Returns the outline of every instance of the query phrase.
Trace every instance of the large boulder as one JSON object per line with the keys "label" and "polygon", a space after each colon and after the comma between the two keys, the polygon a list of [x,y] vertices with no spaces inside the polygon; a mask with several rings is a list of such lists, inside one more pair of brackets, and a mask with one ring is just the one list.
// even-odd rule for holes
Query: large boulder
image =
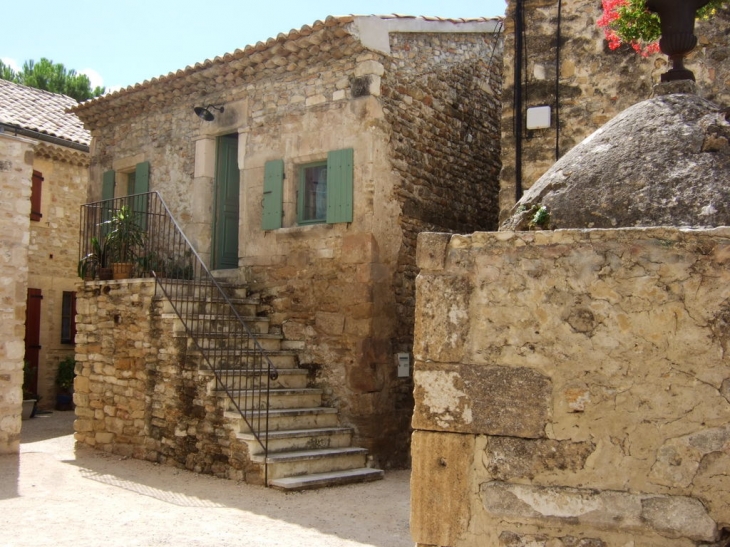
{"label": "large boulder", "polygon": [[523,230],[533,228],[608,228],[642,226],[676,226],[711,227],[730,224],[730,126],[728,110],[689,92],[657,96],[628,108],[582,142],[562,158],[531,187],[513,209],[511,217],[503,223],[500,230]]}

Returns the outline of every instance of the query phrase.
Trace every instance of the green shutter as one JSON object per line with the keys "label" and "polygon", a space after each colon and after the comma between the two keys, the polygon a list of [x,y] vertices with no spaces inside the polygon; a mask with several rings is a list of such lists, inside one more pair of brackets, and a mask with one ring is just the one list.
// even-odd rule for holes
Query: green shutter
{"label": "green shutter", "polygon": [[102,201],[108,202],[101,205],[101,214],[100,218],[101,222],[101,235],[105,236],[108,232],[110,228],[109,224],[113,215],[115,184],[115,173],[112,169],[103,173],[102,182]]}
{"label": "green shutter", "polygon": [[103,173],[102,184],[102,193],[101,200],[110,200],[114,198],[115,182],[115,173],[112,169]]}
{"label": "green shutter", "polygon": [[[150,166],[149,162],[141,162],[136,165],[135,171],[134,194],[146,194],[149,190],[149,180]],[[147,226],[148,196],[144,195],[135,198],[131,208],[138,216],[140,226],[145,230]]]}
{"label": "green shutter", "polygon": [[265,172],[263,192],[263,203],[262,230],[270,230],[282,228],[283,189],[284,169],[284,164],[283,160],[273,160],[265,163]]}
{"label": "green shutter", "polygon": [[353,222],[353,177],[354,153],[352,148],[328,152],[327,165],[327,223]]}

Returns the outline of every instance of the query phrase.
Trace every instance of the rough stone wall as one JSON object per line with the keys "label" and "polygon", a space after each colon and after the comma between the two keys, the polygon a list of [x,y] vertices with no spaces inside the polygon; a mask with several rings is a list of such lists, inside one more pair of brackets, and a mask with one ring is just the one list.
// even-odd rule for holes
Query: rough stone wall
{"label": "rough stone wall", "polygon": [[56,394],[55,379],[59,361],[74,354],[74,344],[61,344],[62,297],[64,291],[74,292],[78,278],[77,274],[79,223],[79,207],[85,201],[88,184],[88,165],[55,160],[37,155],[32,168],[43,174],[41,209],[42,219],[30,222],[30,241],[28,249],[28,287],[43,289],[43,298],[41,308],[40,342],[42,347],[39,358],[38,393],[41,397],[39,408],[53,408]]}
{"label": "rough stone wall", "polygon": [[[626,46],[614,51],[608,49],[601,30],[594,23],[602,15],[601,0],[577,0],[562,3],[559,90],[559,111],[556,116],[555,97],[558,5],[558,0],[524,0],[526,53],[523,72],[524,108],[546,105],[552,106],[552,128],[523,132],[522,185],[525,191],[556,161],[556,117],[560,120],[559,152],[561,156],[624,109],[651,96],[652,86],[660,81],[660,75],[667,70],[666,56],[659,54],[645,59]],[[685,63],[696,75],[700,95],[719,104],[730,104],[730,65],[727,60],[730,49],[727,32],[730,21],[730,7],[726,7],[712,20],[698,22],[695,29],[700,43]],[[515,202],[516,175],[515,166],[516,153],[514,99],[515,49],[514,19],[516,0],[509,0],[505,22],[504,79],[502,133],[502,170],[500,196],[500,217],[504,221]]]}
{"label": "rough stone wall", "polygon": [[725,545],[730,533],[730,379],[727,350],[730,291],[730,229],[696,230],[651,228],[641,229],[479,233],[468,236],[425,234],[419,237],[416,352],[411,531],[420,546],[590,547]]}
{"label": "rough stone wall", "polygon": [[2,194],[0,201],[0,247],[3,251],[0,257],[0,353],[0,454],[18,453],[21,425],[24,342],[25,311],[28,271],[28,254],[31,181],[35,142],[23,138],[0,135],[0,190]]}
{"label": "rough stone wall", "polygon": [[[395,352],[411,352],[415,304],[415,280],[418,270],[415,261],[415,251],[418,234],[425,231],[460,232],[495,229],[497,224],[500,162],[499,132],[502,52],[500,35],[469,34],[445,36],[429,33],[394,33],[390,35],[391,56],[384,61],[386,67],[382,90],[383,109],[391,130],[388,152],[392,168],[399,178],[394,197],[400,207],[399,225],[402,232],[402,244],[399,250],[393,284],[398,319],[392,342]],[[396,409],[399,416],[398,435],[407,434],[412,408],[412,383],[411,379],[399,382]]]}
{"label": "rough stone wall", "polygon": [[416,274],[415,253],[417,234],[424,231],[461,232],[495,229],[497,225],[500,160],[499,132],[502,48],[500,35],[469,34],[445,37],[434,34],[401,34],[391,34],[392,57],[388,59],[383,88],[384,113],[392,129],[389,152],[393,167],[401,179],[395,195],[402,209],[400,221],[404,242],[399,255],[398,274],[394,284],[401,321],[397,339],[402,351],[408,351],[412,344],[414,284]]}
{"label": "rough stone wall", "polygon": [[86,282],[79,285],[78,302],[77,362],[74,399],[76,405],[75,440],[110,453],[182,467],[192,471],[257,483],[263,480],[257,470],[246,469],[244,463],[246,446],[235,440],[235,434],[225,421],[222,410],[209,391],[215,379],[199,371],[197,360],[186,354],[186,338],[173,337],[173,319],[161,316],[162,302],[155,298],[154,280],[131,280],[107,282]]}

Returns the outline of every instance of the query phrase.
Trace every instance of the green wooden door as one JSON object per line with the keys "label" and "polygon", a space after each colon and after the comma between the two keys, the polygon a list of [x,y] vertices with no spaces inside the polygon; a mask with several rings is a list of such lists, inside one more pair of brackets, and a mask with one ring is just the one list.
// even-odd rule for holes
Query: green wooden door
{"label": "green wooden door", "polygon": [[213,250],[212,265],[213,269],[230,269],[238,267],[239,196],[240,174],[237,162],[238,146],[238,134],[222,136],[217,139],[217,151],[215,193],[215,207],[212,252]]}

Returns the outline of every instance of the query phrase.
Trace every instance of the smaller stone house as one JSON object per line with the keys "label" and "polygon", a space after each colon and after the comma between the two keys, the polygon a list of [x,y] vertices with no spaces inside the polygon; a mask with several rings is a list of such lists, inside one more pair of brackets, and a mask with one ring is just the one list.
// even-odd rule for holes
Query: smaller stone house
{"label": "smaller stone house", "polygon": [[24,335],[25,343],[24,357],[34,374],[28,379],[26,389],[40,396],[39,408],[54,408],[56,389],[54,382],[59,361],[74,354],[75,322],[75,288],[77,280],[79,206],[83,203],[88,180],[89,148],[90,136],[76,116],[65,111],[78,103],[73,98],[0,80],[0,131],[4,134],[33,140],[30,180],[30,205],[28,233],[19,237],[27,247],[27,295],[22,296],[27,306]]}
{"label": "smaller stone house", "polygon": [[[90,202],[148,190],[159,192],[197,251],[215,273],[244,282],[261,298],[260,310],[283,335],[287,348],[298,351],[298,365],[310,371],[310,384],[324,390],[325,404],[338,409],[341,422],[355,429],[355,441],[369,450],[381,466],[408,466],[413,387],[407,362],[413,335],[416,236],[426,230],[453,232],[496,229],[498,216],[499,134],[501,79],[501,21],[488,19],[460,20],[397,16],[341,16],[325,20],[79,105],[74,110],[93,134],[89,198]],[[108,433],[103,419],[83,426],[103,433],[104,445],[113,451],[122,436]],[[406,356],[405,371],[397,373],[397,355]],[[96,436],[83,433],[92,445]]]}

